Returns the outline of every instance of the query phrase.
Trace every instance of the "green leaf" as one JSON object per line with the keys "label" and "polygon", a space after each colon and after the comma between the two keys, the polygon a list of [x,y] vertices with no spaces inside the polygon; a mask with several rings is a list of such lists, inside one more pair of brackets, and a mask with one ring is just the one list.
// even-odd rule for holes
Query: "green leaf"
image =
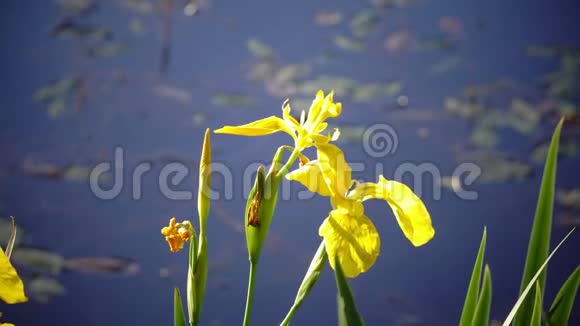
{"label": "green leaf", "polygon": [[471,326],[471,320],[472,322],[479,294],[480,281],[483,265],[483,260],[485,252],[486,242],[486,228],[484,228],[483,234],[471,277],[462,312],[461,318],[459,324],[461,326]]}
{"label": "green leaf", "polygon": [[17,233],[17,228],[16,226],[14,217],[11,217],[11,230],[9,239],[7,243],[5,254],[8,259],[10,259],[15,244]]}
{"label": "green leaf", "polygon": [[[528,284],[522,292],[516,303],[506,318],[502,326],[509,326],[512,321],[516,315],[516,314],[522,305],[527,295],[536,281],[538,280],[544,269],[547,265],[549,261],[560,247],[567,239],[572,233],[576,229],[574,228],[565,236],[550,254],[537,271]],[[531,313],[529,319],[531,321]]]}
{"label": "green leaf", "polygon": [[180,294],[178,288],[174,288],[174,326],[186,326],[185,318]]}
{"label": "green leaf", "polygon": [[[552,218],[554,198],[558,148],[559,144],[560,134],[564,119],[561,119],[556,128],[553,134],[546,161],[532,230],[528,247],[527,256],[520,289],[520,297],[526,297],[523,294],[525,287],[531,283],[535,273],[538,271],[548,255],[552,225]],[[530,299],[525,299],[514,321],[514,326],[529,326],[533,308],[533,301]],[[538,282],[542,292],[545,286],[546,273],[542,273],[539,277]]]}
{"label": "green leaf", "polygon": [[487,264],[485,267],[484,277],[480,296],[476,306],[471,326],[489,326],[489,321],[490,310],[492,295],[492,288],[491,273]]}
{"label": "green leaf", "polygon": [[187,279],[187,297],[188,318],[191,325],[196,320],[194,316],[198,315],[197,310],[198,304],[197,299],[196,272],[195,274],[197,263],[197,245],[195,232],[192,232],[190,237],[189,252],[188,270]]}
{"label": "green leaf", "polygon": [[542,291],[540,287],[538,282],[536,280],[535,285],[535,296],[533,310],[530,326],[541,326],[542,314]]}
{"label": "green leaf", "polygon": [[193,317],[193,325],[198,325],[199,323],[203,304],[206,285],[207,279],[208,268],[207,241],[205,235],[200,235],[199,248],[197,256],[197,262],[195,268],[195,282],[196,294],[195,309]]}
{"label": "green leaf", "polygon": [[339,262],[337,258],[335,265],[335,274],[338,291],[337,299],[338,319],[338,326],[361,326],[365,324],[357,309],[355,303],[354,298]]}
{"label": "green leaf", "polygon": [[327,256],[324,244],[324,242],[322,242],[319,247],[313,258],[302,282],[299,288],[295,299],[293,304],[285,318],[282,322],[280,326],[284,326],[288,325],[293,316],[311,290],[317,282],[324,267],[326,262]]}
{"label": "green leaf", "polygon": [[580,282],[580,267],[577,267],[570,277],[565,282],[556,296],[549,311],[547,318],[547,325],[551,325],[555,326],[560,325],[567,325],[569,317],[570,316]]}

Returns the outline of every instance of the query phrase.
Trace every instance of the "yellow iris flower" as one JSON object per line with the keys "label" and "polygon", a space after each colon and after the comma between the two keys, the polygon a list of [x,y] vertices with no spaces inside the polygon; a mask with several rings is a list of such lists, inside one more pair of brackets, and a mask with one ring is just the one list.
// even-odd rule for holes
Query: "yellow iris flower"
{"label": "yellow iris flower", "polygon": [[29,299],[25,296],[23,283],[19,276],[2,249],[0,247],[0,299],[5,302],[9,304],[20,303],[25,302]]}
{"label": "yellow iris flower", "polygon": [[225,126],[213,132],[220,134],[229,134],[247,136],[262,136],[272,134],[281,131],[285,132],[291,136],[295,143],[295,148],[299,151],[314,145],[327,143],[338,138],[338,130],[335,130],[332,136],[322,134],[326,129],[328,125],[325,120],[331,117],[336,117],[340,115],[342,110],[342,103],[334,103],[333,98],[333,92],[331,92],[325,97],[323,91],[319,90],[308,112],[302,111],[299,122],[290,113],[291,109],[289,104],[284,104],[282,118],[276,116],[272,116],[246,124],[237,126]]}
{"label": "yellow iris flower", "polygon": [[[300,182],[310,190],[324,196],[330,196],[333,209],[319,228],[319,235],[324,238],[325,246],[332,267],[335,268],[335,259],[338,259],[346,276],[352,278],[369,269],[375,263],[380,251],[380,238],[374,224],[364,213],[363,202],[369,199],[383,199],[389,204],[404,234],[415,247],[425,244],[433,237],[435,232],[432,226],[430,215],[421,199],[409,188],[405,184],[389,180],[380,175],[378,183],[359,183],[351,180],[351,169],[345,159],[343,153],[337,146],[330,144],[319,144],[317,148],[318,159],[305,163],[299,168],[286,175],[287,179]],[[354,183],[354,188],[350,189]]]}

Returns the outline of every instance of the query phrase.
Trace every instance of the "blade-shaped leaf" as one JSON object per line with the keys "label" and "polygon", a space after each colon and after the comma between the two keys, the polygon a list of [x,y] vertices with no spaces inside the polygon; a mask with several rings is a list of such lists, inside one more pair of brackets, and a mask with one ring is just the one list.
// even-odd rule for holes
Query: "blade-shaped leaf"
{"label": "blade-shaped leaf", "polygon": [[555,326],[560,325],[568,325],[568,320],[572,310],[578,288],[580,284],[580,267],[577,267],[570,277],[565,282],[556,296],[549,311],[547,318],[547,325]]}
{"label": "blade-shaped leaf", "polygon": [[8,240],[5,252],[6,257],[10,260],[14,246],[16,240],[17,230],[14,217],[11,216],[11,230],[9,240]]}
{"label": "blade-shaped leaf", "polygon": [[327,256],[324,244],[322,241],[313,258],[301,284],[298,290],[296,297],[292,306],[284,319],[281,324],[281,326],[285,326],[288,325],[293,316],[311,290],[317,282],[324,267],[326,262]]}
{"label": "blade-shaped leaf", "polygon": [[538,282],[536,280],[535,287],[535,296],[532,316],[530,326],[541,326],[542,314],[542,291],[540,287]]}
{"label": "blade-shaped leaf", "polygon": [[480,283],[486,244],[486,227],[484,229],[477,256],[474,266],[465,300],[459,326],[471,326],[471,324],[477,303],[478,300]]}
{"label": "blade-shaped leaf", "polygon": [[195,268],[195,287],[196,291],[195,296],[195,310],[193,318],[193,324],[195,325],[199,324],[199,320],[200,321],[206,286],[208,270],[207,240],[205,235],[200,235],[199,247],[197,256],[197,260]]}
{"label": "blade-shaped leaf", "polygon": [[[536,273],[532,278],[529,283],[523,291],[516,303],[510,312],[502,325],[503,326],[509,326],[525,299],[527,295],[533,286],[537,279],[538,280],[544,269],[547,265],[550,260],[556,252],[560,247],[567,239],[573,232],[576,229],[574,228],[565,236],[550,254],[540,267]],[[529,318],[531,320],[531,314]]]}
{"label": "blade-shaped leaf", "polygon": [[178,288],[174,288],[174,326],[186,326],[185,318],[180,294]]}
{"label": "blade-shaped leaf", "polygon": [[197,298],[197,288],[196,284],[197,282],[196,275],[197,257],[197,246],[196,237],[193,231],[190,237],[189,252],[188,270],[187,277],[187,291],[186,296],[187,302],[187,306],[189,322],[192,323],[196,320],[195,317],[197,314],[197,309],[198,305]]}
{"label": "blade-shaped leaf", "polygon": [[486,265],[484,275],[482,287],[480,296],[476,306],[471,326],[489,326],[489,321],[490,310],[492,295],[492,286],[491,275],[490,270],[488,265]]}
{"label": "blade-shaped leaf", "polygon": [[[529,242],[526,261],[520,289],[520,296],[522,295],[525,288],[531,281],[535,273],[539,270],[541,265],[545,261],[549,251],[550,236],[552,227],[552,215],[554,199],[554,193],[557,163],[557,157],[559,144],[560,134],[564,119],[561,119],[556,128],[553,134],[545,164],[536,210],[533,226]],[[514,326],[529,326],[533,308],[533,300],[530,297],[523,302],[514,321]],[[545,286],[546,273],[544,272],[538,278],[540,288],[543,290]]]}
{"label": "blade-shaped leaf", "polygon": [[363,326],[364,322],[357,309],[355,303],[354,298],[339,262],[337,258],[335,265],[335,274],[338,292],[337,298],[338,318],[338,326]]}

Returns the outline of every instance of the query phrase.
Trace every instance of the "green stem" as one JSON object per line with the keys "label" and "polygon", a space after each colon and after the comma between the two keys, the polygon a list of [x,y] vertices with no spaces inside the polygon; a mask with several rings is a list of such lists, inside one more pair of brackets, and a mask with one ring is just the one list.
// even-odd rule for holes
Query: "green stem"
{"label": "green stem", "polygon": [[295,313],[299,307],[300,306],[295,306],[293,305],[283,321],[281,322],[280,326],[288,326],[290,321],[293,317]]}
{"label": "green stem", "polygon": [[251,262],[250,265],[250,271],[248,283],[248,287],[246,304],[243,325],[245,326],[249,326],[251,311],[253,299],[254,283],[255,285],[256,266],[255,264]]}
{"label": "green stem", "polygon": [[289,169],[298,157],[300,155],[300,151],[295,148],[292,153],[287,162],[286,163],[276,175],[276,179],[280,179],[285,176]]}

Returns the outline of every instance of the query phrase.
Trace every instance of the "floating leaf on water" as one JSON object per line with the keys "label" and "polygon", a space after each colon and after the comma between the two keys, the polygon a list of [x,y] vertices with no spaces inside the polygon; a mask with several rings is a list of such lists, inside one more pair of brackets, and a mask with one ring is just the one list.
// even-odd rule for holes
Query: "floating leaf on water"
{"label": "floating leaf on water", "polygon": [[434,74],[440,74],[448,72],[456,68],[462,64],[463,63],[463,59],[461,57],[457,56],[453,56],[446,58],[430,66],[430,72]]}
{"label": "floating leaf on water", "polygon": [[[12,220],[8,218],[0,217],[0,246],[5,248],[10,238],[12,230]],[[22,240],[23,236],[23,231],[21,225],[16,225],[17,229],[16,236],[14,242],[15,247],[20,244]]]}
{"label": "floating leaf on water", "polygon": [[53,298],[57,296],[62,296],[66,291],[63,285],[56,279],[44,276],[40,276],[34,278],[26,284],[25,288],[28,295],[37,301],[43,303],[47,303]]}
{"label": "floating leaf on water", "polygon": [[258,106],[258,101],[254,98],[250,96],[246,95],[235,94],[219,93],[214,96],[211,101],[213,105],[222,106],[236,107],[243,108],[250,108]]}
{"label": "floating leaf on water", "polygon": [[34,100],[41,102],[53,100],[55,97],[59,97],[65,95],[69,92],[78,88],[80,82],[80,78],[76,77],[68,77],[52,82],[40,88],[33,94]]}
{"label": "floating leaf on water", "polygon": [[250,53],[255,57],[259,59],[265,60],[272,59],[274,55],[274,52],[272,48],[267,44],[255,38],[254,38],[247,40],[247,48]]}
{"label": "floating leaf on water", "polygon": [[543,78],[548,87],[548,94],[555,97],[568,98],[574,98],[580,90],[580,77],[578,71],[580,71],[580,53],[564,53],[561,58],[559,70],[548,74]]}
{"label": "floating leaf on water", "polygon": [[416,49],[422,51],[428,51],[447,50],[451,50],[455,49],[457,45],[455,41],[447,37],[436,37],[425,40],[421,40],[416,43]]}
{"label": "floating leaf on water", "polygon": [[143,14],[145,15],[153,13],[155,9],[153,2],[150,0],[120,0],[120,4],[127,9],[136,13]]}
{"label": "floating leaf on water", "polygon": [[362,37],[367,35],[376,29],[377,26],[380,21],[380,16],[378,12],[374,10],[370,9],[363,9],[355,14],[355,15],[350,22],[350,27],[353,34],[358,37]]}
{"label": "floating leaf on water", "polygon": [[467,119],[476,117],[481,115],[484,110],[479,104],[461,100],[453,97],[447,97],[444,102],[444,105],[448,113],[452,114],[452,115]]}
{"label": "floating leaf on water", "polygon": [[540,112],[534,107],[527,102],[523,100],[519,99],[513,99],[512,102],[509,116],[508,117],[509,125],[521,133],[527,135],[533,132],[537,128],[540,118]]}
{"label": "floating leaf on water", "polygon": [[417,136],[421,139],[425,139],[429,138],[430,134],[430,129],[425,127],[420,127],[422,128],[418,128],[416,131]]}
{"label": "floating leaf on water", "polygon": [[42,249],[26,248],[19,247],[21,248],[15,248],[12,254],[12,261],[16,264],[35,271],[51,273],[51,274],[56,275],[60,273],[64,266],[64,258],[59,254]]}
{"label": "floating leaf on water", "polygon": [[70,181],[80,182],[84,182],[89,180],[89,177],[92,169],[90,166],[76,165],[71,165],[64,169],[63,175],[63,179]]}
{"label": "floating leaf on water", "polygon": [[371,0],[372,4],[380,8],[401,8],[409,6],[416,3],[419,0]]}
{"label": "floating leaf on water", "polygon": [[[579,145],[577,141],[571,140],[561,140],[559,147],[558,155],[564,157],[573,157],[577,155],[580,151]],[[531,158],[534,163],[540,164],[544,162],[547,156],[549,145],[548,143],[543,143],[538,145],[533,149],[531,154]]]}
{"label": "floating leaf on water", "polygon": [[27,159],[20,164],[19,169],[24,174],[36,177],[42,177],[57,178],[62,177],[63,173],[63,169],[53,164],[47,162],[43,162],[35,161]]}
{"label": "floating leaf on water", "polygon": [[441,31],[458,40],[463,39],[464,35],[464,30],[463,23],[456,17],[449,16],[445,16],[440,18],[439,23],[439,27]]}
{"label": "floating leaf on water", "polygon": [[478,179],[479,182],[488,183],[492,183],[516,181],[522,181],[532,176],[532,168],[528,164],[514,159],[508,158],[505,154],[494,151],[474,151],[463,153],[458,157],[458,161],[471,161],[478,165],[481,169],[482,174]]}
{"label": "floating leaf on water", "polygon": [[495,147],[499,142],[499,138],[496,131],[488,127],[480,126],[475,128],[474,128],[471,134],[470,139],[471,144],[477,147],[485,149],[491,149]]}
{"label": "floating leaf on water", "polygon": [[90,13],[96,9],[96,5],[95,1],[91,0],[57,0],[58,5],[64,10],[72,14],[77,15],[85,15]]}
{"label": "floating leaf on water", "polygon": [[76,38],[80,39],[95,40],[99,41],[109,39],[112,37],[112,32],[108,29],[102,26],[95,25],[89,24],[83,24],[75,22],[70,19],[65,19],[58,24],[53,27],[51,31],[52,36],[64,39],[71,39]]}
{"label": "floating leaf on water", "polygon": [[497,93],[504,92],[508,92],[514,89],[514,82],[508,79],[499,79],[491,83],[472,85],[467,85],[464,89],[464,96],[469,99],[474,99],[488,96],[493,95]]}
{"label": "floating leaf on water", "polygon": [[358,84],[357,81],[347,77],[324,75],[320,75],[314,80],[304,81],[298,85],[298,92],[303,95],[307,96],[311,96],[311,94],[315,94],[317,91],[321,89],[327,92],[334,90],[336,96],[342,96],[340,97],[348,96],[352,91]]}
{"label": "floating leaf on water", "polygon": [[358,86],[354,88],[352,96],[353,101],[360,102],[367,102],[378,98],[387,97],[391,97],[395,96],[401,92],[402,87],[400,82],[382,83],[375,83],[363,84]]}
{"label": "floating leaf on water", "polygon": [[323,60],[327,60],[327,61],[336,59],[338,55],[337,56],[337,52],[333,49],[327,48],[329,49],[325,49],[321,52],[321,56]]}
{"label": "floating leaf on water", "polygon": [[295,82],[305,77],[310,73],[311,69],[309,65],[303,64],[289,64],[278,69],[275,73],[273,77],[273,81],[277,83],[286,84],[286,83]]}
{"label": "floating leaf on water", "polygon": [[270,79],[276,74],[277,67],[274,63],[268,61],[256,63],[251,66],[247,77],[251,80],[261,81],[265,81]]}
{"label": "floating leaf on water", "polygon": [[342,17],[341,13],[337,11],[333,11],[323,10],[316,14],[315,19],[315,23],[320,26],[331,26],[338,25],[342,21]]}
{"label": "floating leaf on water", "polygon": [[360,144],[363,140],[363,136],[367,128],[364,126],[340,125],[342,126],[328,126],[327,129],[329,131],[333,130],[334,128],[338,128],[340,131],[340,136],[337,142],[342,143],[356,143]]}
{"label": "floating leaf on water", "polygon": [[416,43],[415,39],[411,32],[407,30],[401,30],[390,33],[387,37],[384,42],[384,46],[385,50],[389,53],[398,53],[409,49],[414,47]]}
{"label": "floating leaf on water", "polygon": [[336,46],[342,49],[354,52],[362,52],[365,48],[365,44],[361,41],[341,35],[336,35],[334,38],[334,42]]}
{"label": "floating leaf on water", "polygon": [[558,49],[558,48],[543,46],[537,46],[531,45],[533,46],[528,46],[526,52],[528,56],[537,57],[554,57],[559,55],[560,53]]}
{"label": "floating leaf on water", "polygon": [[567,214],[563,214],[557,218],[557,222],[560,226],[573,227],[580,227],[580,216],[576,216],[570,213],[565,213]]}
{"label": "floating leaf on water", "polygon": [[77,258],[67,259],[64,263],[65,268],[76,272],[106,274],[117,274],[134,275],[139,271],[140,267],[138,263],[130,259],[113,257],[85,257],[81,258]]}
{"label": "floating leaf on water", "polygon": [[197,14],[199,10],[199,6],[196,1],[190,1],[184,6],[183,11],[184,15],[191,17]]}
{"label": "floating leaf on water", "polygon": [[442,186],[453,191],[453,192],[458,193],[463,190],[462,185],[461,179],[457,176],[443,176],[439,181]]}
{"label": "floating leaf on water", "polygon": [[562,190],[558,190],[556,194],[556,199],[559,204],[565,207],[574,208],[580,208],[580,189],[573,189],[569,191]]}
{"label": "floating leaf on water", "polygon": [[205,113],[201,112],[197,112],[193,115],[192,120],[192,122],[195,127],[200,127],[206,124],[207,119],[207,115]]}
{"label": "floating leaf on water", "polygon": [[139,36],[145,34],[146,30],[145,25],[142,20],[135,18],[133,18],[129,20],[128,27],[130,31],[134,34]]}
{"label": "floating leaf on water", "polygon": [[295,119],[299,120],[300,118],[300,112],[303,111],[308,112],[312,102],[312,99],[306,98],[298,98],[294,97],[289,100],[289,103],[291,107],[291,113],[294,117]]}
{"label": "floating leaf on water", "polygon": [[56,119],[66,111],[67,105],[65,99],[61,97],[52,100],[49,104],[47,108],[47,112],[50,118],[52,119]]}
{"label": "floating leaf on water", "polygon": [[20,172],[30,176],[36,177],[53,178],[57,179],[61,178],[66,180],[82,182],[87,181],[92,167],[88,166],[75,164],[71,164],[63,167],[48,162],[36,161],[30,159],[26,159],[20,164],[19,168]]}
{"label": "floating leaf on water", "polygon": [[182,88],[170,85],[165,85],[161,84],[153,87],[153,93],[159,97],[166,98],[174,100],[183,104],[188,104],[191,102],[192,98],[191,92]]}
{"label": "floating leaf on water", "polygon": [[125,51],[129,47],[125,44],[116,42],[105,42],[105,43],[92,47],[88,49],[87,54],[91,57],[103,57],[107,58],[116,56]]}

